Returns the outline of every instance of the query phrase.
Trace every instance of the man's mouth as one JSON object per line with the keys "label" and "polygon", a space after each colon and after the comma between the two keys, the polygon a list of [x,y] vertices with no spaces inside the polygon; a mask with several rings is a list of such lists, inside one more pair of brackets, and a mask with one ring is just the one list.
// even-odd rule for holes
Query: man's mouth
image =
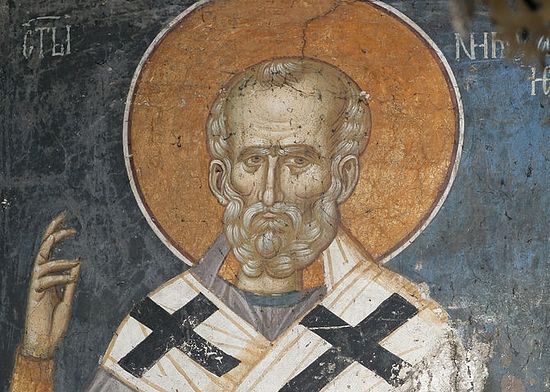
{"label": "man's mouth", "polygon": [[278,217],[278,215],[271,212],[266,212],[262,214],[262,217],[266,219],[274,219]]}

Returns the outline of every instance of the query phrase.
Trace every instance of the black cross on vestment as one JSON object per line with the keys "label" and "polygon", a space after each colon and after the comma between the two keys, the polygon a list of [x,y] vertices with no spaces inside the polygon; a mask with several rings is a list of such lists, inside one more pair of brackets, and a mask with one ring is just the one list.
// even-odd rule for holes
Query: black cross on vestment
{"label": "black cross on vestment", "polygon": [[129,315],[153,331],[132,350],[118,362],[122,368],[136,377],[140,377],[149,369],[166,353],[171,349],[176,347],[196,362],[215,375],[221,376],[236,367],[241,361],[227,354],[204,339],[193,330],[219,309],[202,294],[198,294],[183,307],[172,314],[170,314],[148,297],[136,305]]}
{"label": "black cross on vestment", "polygon": [[332,347],[325,352],[306,368],[281,388],[279,392],[295,392],[302,391],[315,392],[319,391],[338,376],[342,372],[355,361],[374,372],[394,387],[403,384],[397,376],[402,368],[410,365],[400,358],[382,347],[379,342],[405,323],[419,311],[415,307],[398,294],[393,294],[354,328],[324,307],[318,304],[300,323],[330,343]]}

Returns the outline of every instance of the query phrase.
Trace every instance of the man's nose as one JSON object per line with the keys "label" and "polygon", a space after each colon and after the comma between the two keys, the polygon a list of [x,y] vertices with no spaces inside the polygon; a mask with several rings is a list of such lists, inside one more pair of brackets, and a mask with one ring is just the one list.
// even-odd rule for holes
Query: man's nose
{"label": "man's nose", "polygon": [[279,184],[278,183],[279,180],[277,171],[278,157],[268,156],[268,161],[267,170],[262,197],[262,201],[265,205],[269,207],[273,206],[275,202],[279,201],[281,197]]}

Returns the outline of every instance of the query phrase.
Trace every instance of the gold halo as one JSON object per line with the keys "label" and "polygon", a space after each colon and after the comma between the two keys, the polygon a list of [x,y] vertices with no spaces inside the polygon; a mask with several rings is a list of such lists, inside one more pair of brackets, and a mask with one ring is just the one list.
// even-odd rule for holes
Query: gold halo
{"label": "gold halo", "polygon": [[177,18],[152,43],[135,73],[127,103],[124,130],[125,157],[131,185],[139,205],[148,221],[159,237],[176,255],[189,264],[198,260],[222,230],[221,221],[223,210],[208,188],[209,155],[206,148],[205,125],[209,109],[220,89],[233,75],[262,60],[279,57],[304,56],[321,60],[340,68],[369,93],[373,125],[369,143],[360,160],[361,177],[353,195],[342,207],[342,222],[375,260],[386,262],[412,242],[434,217],[447,195],[457,170],[463,138],[463,117],[460,97],[452,71],[441,53],[425,33],[404,15],[380,2],[347,2],[339,0],[215,0],[196,3]]}

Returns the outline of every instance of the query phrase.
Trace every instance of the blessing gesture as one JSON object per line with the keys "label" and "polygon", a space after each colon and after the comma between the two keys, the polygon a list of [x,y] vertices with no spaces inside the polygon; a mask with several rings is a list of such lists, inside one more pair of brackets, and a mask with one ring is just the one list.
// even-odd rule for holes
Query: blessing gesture
{"label": "blessing gesture", "polygon": [[25,328],[21,349],[21,354],[38,358],[52,358],[55,350],[62,339],[67,329],[71,313],[71,308],[80,268],[80,259],[65,260],[51,260],[51,254],[54,246],[67,238],[76,234],[76,230],[71,228],[67,229],[61,228],[67,214],[63,212],[56,217],[49,225],[44,233],[40,247],[35,259],[30,284],[30,288],[27,306]]}

